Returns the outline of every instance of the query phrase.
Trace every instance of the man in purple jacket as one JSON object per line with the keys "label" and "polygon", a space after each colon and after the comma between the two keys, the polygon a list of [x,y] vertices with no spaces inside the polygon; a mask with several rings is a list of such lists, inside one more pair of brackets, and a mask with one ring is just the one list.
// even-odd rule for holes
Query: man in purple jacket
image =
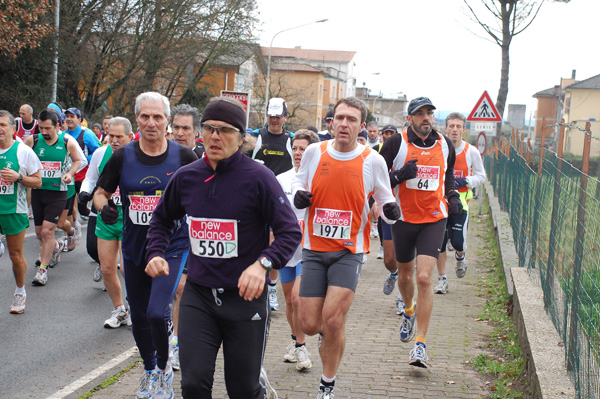
{"label": "man in purple jacket", "polygon": [[[262,364],[270,310],[265,289],[266,275],[270,270],[283,268],[301,241],[301,232],[291,206],[272,172],[262,165],[243,155],[240,150],[245,133],[246,113],[238,102],[227,98],[214,98],[205,108],[201,122],[201,131],[206,153],[205,157],[178,170],[172,177],[153,214],[148,234],[146,273],[153,277],[169,273],[169,268],[164,256],[175,221],[187,215],[191,250],[187,265],[188,275],[180,306],[179,338],[183,396],[189,398],[211,398],[216,356],[222,343],[224,350],[226,385],[229,397],[233,399],[251,399],[276,398],[276,394],[268,382]],[[276,238],[269,246],[269,230],[270,226]]]}

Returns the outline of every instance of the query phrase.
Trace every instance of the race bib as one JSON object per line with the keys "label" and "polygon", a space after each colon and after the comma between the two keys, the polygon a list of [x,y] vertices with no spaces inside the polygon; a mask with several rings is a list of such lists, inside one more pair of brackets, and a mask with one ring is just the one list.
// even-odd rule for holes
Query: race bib
{"label": "race bib", "polygon": [[118,186],[116,190],[112,195],[111,198],[116,206],[122,206],[121,198],[120,193],[120,189]]}
{"label": "race bib", "polygon": [[15,182],[3,180],[0,176],[0,195],[9,195],[14,194],[14,183]]}
{"label": "race bib", "polygon": [[436,191],[439,186],[440,166],[431,166],[417,165],[418,168],[417,175],[414,179],[407,180],[406,185],[407,188],[412,189],[426,191]]}
{"label": "race bib", "polygon": [[463,171],[461,170],[456,170],[455,168],[454,173],[454,178],[462,178],[463,176]]}
{"label": "race bib", "polygon": [[320,208],[316,208],[313,223],[313,235],[329,239],[349,239],[351,235],[352,217],[352,211],[344,211]]}
{"label": "race bib", "polygon": [[215,219],[188,217],[189,233],[192,253],[196,256],[210,258],[218,258],[223,259],[237,257],[238,253],[237,221],[232,219]]}
{"label": "race bib", "polygon": [[129,195],[130,204],[129,209],[129,217],[132,222],[137,225],[149,225],[152,217],[152,213],[158,203],[161,197],[157,195],[150,196],[136,195]]}
{"label": "race bib", "polygon": [[45,161],[41,162],[43,169],[41,172],[41,176],[44,180],[44,178],[58,178],[62,177],[61,162],[57,161]]}

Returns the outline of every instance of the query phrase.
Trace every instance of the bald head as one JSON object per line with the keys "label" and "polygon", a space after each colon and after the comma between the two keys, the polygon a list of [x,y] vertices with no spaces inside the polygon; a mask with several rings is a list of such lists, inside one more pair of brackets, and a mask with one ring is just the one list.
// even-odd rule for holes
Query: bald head
{"label": "bald head", "polygon": [[33,120],[33,109],[30,105],[26,104],[24,104],[20,107],[19,111],[19,115],[23,121],[24,122],[28,124],[32,122]]}

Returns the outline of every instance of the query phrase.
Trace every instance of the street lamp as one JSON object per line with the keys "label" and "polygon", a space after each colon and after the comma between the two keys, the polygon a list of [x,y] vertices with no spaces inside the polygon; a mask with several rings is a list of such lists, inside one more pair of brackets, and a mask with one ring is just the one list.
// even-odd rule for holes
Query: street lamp
{"label": "street lamp", "polygon": [[267,112],[269,96],[270,77],[271,63],[271,53],[273,42],[276,36],[284,32],[317,23],[321,23],[329,20],[327,19],[318,20],[282,30],[276,33],[271,40],[268,52],[268,60],[266,81],[265,98],[265,108],[264,113],[265,117],[264,121],[266,124],[267,118]]}

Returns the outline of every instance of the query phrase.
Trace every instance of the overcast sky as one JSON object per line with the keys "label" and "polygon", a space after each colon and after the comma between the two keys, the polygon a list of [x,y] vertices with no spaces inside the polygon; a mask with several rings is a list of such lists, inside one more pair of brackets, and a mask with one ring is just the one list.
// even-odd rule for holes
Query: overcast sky
{"label": "overcast sky", "polygon": [[[356,78],[358,88],[365,84],[373,93],[395,98],[400,91],[409,99],[420,96],[429,96],[439,110],[470,112],[485,89],[495,103],[500,81],[501,53],[498,45],[486,39],[483,29],[468,18],[463,0],[372,0],[359,2],[311,0],[284,2],[280,0],[258,0],[261,24],[260,45],[268,46],[276,33],[287,28],[326,18],[327,22],[315,24],[281,33],[274,40],[273,47],[295,47],[315,49],[356,51]],[[536,100],[532,98],[533,93],[558,85],[561,77],[568,78],[574,68],[578,81],[600,74],[599,28],[600,0],[572,0],[567,4],[546,0],[534,23],[512,41],[510,54],[511,58],[508,99],[507,104],[527,104],[527,118],[536,108]],[[481,0],[469,0],[474,5]]]}

